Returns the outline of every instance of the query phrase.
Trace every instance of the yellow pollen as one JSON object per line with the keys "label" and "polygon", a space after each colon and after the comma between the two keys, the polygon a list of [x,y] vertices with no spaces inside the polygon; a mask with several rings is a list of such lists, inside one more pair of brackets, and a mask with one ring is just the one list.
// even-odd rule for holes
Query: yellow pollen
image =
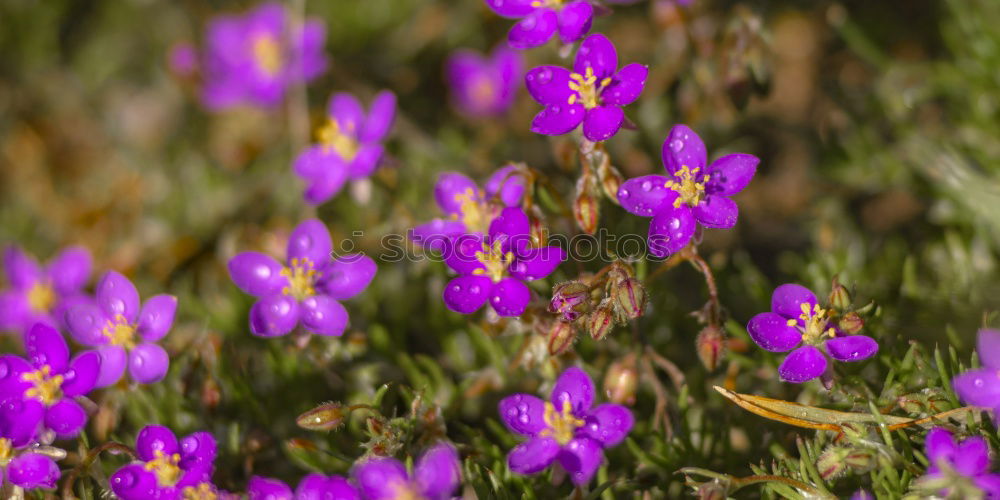
{"label": "yellow pollen", "polygon": [[10,461],[13,457],[14,450],[12,444],[10,440],[6,438],[0,438],[0,467],[5,467]]}
{"label": "yellow pollen", "polygon": [[288,285],[282,289],[282,294],[291,296],[298,300],[302,300],[316,294],[315,290],[313,286],[317,272],[313,267],[313,263],[307,258],[293,258],[291,261],[291,267],[282,269],[280,274],[288,279]]}
{"label": "yellow pollen", "polygon": [[34,312],[41,313],[46,313],[50,312],[57,299],[55,292],[51,285],[41,282],[37,282],[28,290],[27,299],[29,306]]}
{"label": "yellow pollen", "polygon": [[558,9],[562,7],[566,0],[533,0],[530,5],[537,8],[540,7],[545,7]]}
{"label": "yellow pollen", "polygon": [[475,253],[475,257],[485,266],[485,269],[481,268],[473,271],[473,275],[483,275],[487,276],[495,283],[501,281],[505,275],[507,268],[513,259],[513,254],[509,251],[505,253],[502,250],[503,240],[498,240],[493,243],[492,247],[484,243],[482,245],[483,251]]}
{"label": "yellow pollen", "polygon": [[282,69],[283,61],[281,46],[272,34],[262,34],[254,38],[252,45],[253,58],[257,65],[263,72],[269,76],[275,76]]}
{"label": "yellow pollen", "polygon": [[113,320],[109,319],[102,330],[102,334],[107,338],[112,345],[121,346],[131,350],[136,344],[135,337],[135,325],[129,324],[127,319],[122,315],[118,313]]}
{"label": "yellow pollen", "polygon": [[827,322],[828,311],[822,308],[817,304],[810,307],[808,303],[803,303],[800,305],[801,313],[798,319],[790,319],[785,323],[789,326],[797,326],[800,318],[804,324],[803,333],[803,340],[807,343],[814,343],[825,337],[835,337],[835,330],[832,328],[823,329]]}
{"label": "yellow pollen", "polygon": [[337,153],[344,161],[352,161],[357,154],[360,146],[353,136],[354,130],[353,123],[349,123],[346,132],[342,131],[340,126],[336,119],[330,117],[327,122],[317,130],[317,137],[319,142],[327,153],[332,151]]}
{"label": "yellow pollen", "polygon": [[481,192],[478,193],[471,188],[467,188],[464,192],[458,193],[454,195],[454,200],[459,203],[460,214],[453,214],[454,219],[460,218],[469,232],[485,232],[488,227],[489,219],[488,208],[478,201],[482,196]]}
{"label": "yellow pollen", "polygon": [[561,413],[556,411],[555,406],[550,402],[545,402],[545,407],[543,416],[544,420],[548,427],[540,432],[540,436],[552,437],[561,445],[565,445],[575,437],[575,430],[585,424],[584,420],[577,418],[572,412],[572,404],[567,400],[563,400]]}
{"label": "yellow pollen", "polygon": [[168,455],[157,449],[154,453],[155,458],[147,462],[144,466],[145,470],[153,472],[157,479],[157,483],[162,487],[171,487],[176,484],[181,474],[181,470],[177,465],[180,460],[180,455],[176,453]]}
{"label": "yellow pollen", "polygon": [[484,76],[475,80],[472,86],[471,92],[471,96],[474,102],[481,105],[486,106],[492,105],[496,97],[496,89],[491,80],[487,77]]}
{"label": "yellow pollen", "polygon": [[30,382],[34,385],[23,392],[25,397],[34,398],[49,406],[62,399],[62,394],[61,387],[65,377],[61,375],[50,376],[52,368],[48,365],[43,365],[39,370],[31,372],[26,372],[21,375],[21,380],[25,382]]}
{"label": "yellow pollen", "polygon": [[575,104],[578,100],[583,105],[585,109],[591,109],[600,105],[600,93],[602,89],[611,83],[612,79],[609,77],[603,79],[598,83],[597,78],[591,67],[587,67],[586,72],[582,75],[578,73],[571,73],[570,77],[571,81],[567,84],[573,92],[568,99],[568,104]]}
{"label": "yellow pollen", "polygon": [[211,484],[206,482],[201,482],[196,487],[192,486],[183,487],[182,494],[184,500],[218,500],[218,495],[212,489]]}
{"label": "yellow pollen", "polygon": [[678,208],[685,203],[692,207],[697,206],[703,198],[705,191],[705,185],[710,178],[707,174],[701,177],[701,182],[697,181],[699,170],[697,167],[693,169],[685,165],[680,168],[674,175],[680,181],[670,180],[665,183],[665,187],[675,191],[679,195],[675,200],[673,204],[674,208]]}
{"label": "yellow pollen", "polygon": [[393,484],[388,487],[392,493],[391,500],[422,500],[426,497],[422,495],[413,487],[405,481],[398,480]]}

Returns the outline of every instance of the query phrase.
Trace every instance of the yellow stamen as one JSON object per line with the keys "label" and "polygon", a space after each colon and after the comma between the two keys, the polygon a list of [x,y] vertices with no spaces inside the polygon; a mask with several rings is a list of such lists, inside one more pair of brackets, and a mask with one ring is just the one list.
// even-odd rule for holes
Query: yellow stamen
{"label": "yellow stamen", "polygon": [[454,195],[454,200],[459,203],[459,207],[460,213],[452,215],[455,219],[460,218],[469,232],[486,232],[490,220],[489,208],[479,201],[483,196],[482,192],[477,193],[473,188],[468,188],[464,191]]}
{"label": "yellow stamen", "polygon": [[180,455],[176,453],[169,455],[160,450],[156,450],[154,453],[155,458],[147,462],[144,466],[145,470],[153,472],[156,477],[158,485],[162,487],[171,487],[175,485],[179,479],[181,474],[181,470],[177,465],[181,459]]}
{"label": "yellow stamen", "polygon": [[34,386],[24,391],[24,396],[37,399],[46,405],[51,405],[63,398],[61,388],[64,378],[62,375],[51,376],[51,367],[48,365],[43,365],[39,370],[31,372],[26,372],[21,375],[21,380],[27,382],[31,382]]}
{"label": "yellow stamen", "polygon": [[109,319],[102,330],[102,334],[107,338],[112,345],[121,346],[131,350],[136,344],[135,335],[136,326],[132,324],[129,324],[127,319],[121,314],[117,314],[114,319]]}
{"label": "yellow stamen", "polygon": [[480,105],[485,106],[492,105],[496,98],[497,91],[491,80],[487,76],[482,76],[473,83],[471,91],[471,96],[474,102]]}
{"label": "yellow stamen", "polygon": [[182,491],[182,498],[185,500],[217,500],[218,496],[212,488],[211,483],[203,482],[197,485],[197,487],[191,486],[185,487]]}
{"label": "yellow stamen", "polygon": [[571,73],[568,85],[573,92],[567,100],[570,105],[575,104],[578,100],[583,105],[585,109],[591,109],[600,105],[600,93],[602,89],[611,83],[612,79],[610,77],[602,79],[598,84],[597,79],[592,67],[588,67],[583,75],[576,73]]}
{"label": "yellow stamen", "polygon": [[425,497],[418,492],[413,486],[402,480],[397,480],[394,484],[390,485],[389,489],[392,493],[391,500],[423,500]]}
{"label": "yellow stamen", "polygon": [[674,191],[679,195],[675,200],[673,204],[674,208],[678,208],[685,203],[692,207],[697,206],[702,199],[705,193],[705,185],[711,176],[705,175],[701,177],[701,182],[697,182],[698,174],[700,169],[696,167],[692,169],[684,164],[674,175],[680,181],[668,180],[664,186]]}
{"label": "yellow stamen", "polygon": [[503,240],[498,240],[493,243],[492,247],[484,243],[482,245],[483,251],[475,253],[475,257],[486,267],[472,271],[474,275],[483,275],[487,276],[495,283],[501,281],[505,276],[507,269],[513,258],[512,252],[503,252],[502,248]]}
{"label": "yellow stamen", "polygon": [[288,285],[282,289],[282,294],[291,296],[298,300],[302,300],[316,294],[313,284],[317,273],[312,262],[307,258],[291,258],[291,267],[282,269],[280,274],[288,279]]}
{"label": "yellow stamen", "polygon": [[828,310],[821,308],[818,304],[811,307],[807,302],[800,305],[801,313],[798,319],[790,319],[785,323],[789,326],[797,326],[800,318],[805,325],[802,329],[803,333],[803,341],[807,343],[816,343],[824,337],[835,337],[835,331],[832,327],[824,329],[827,323],[828,315]]}
{"label": "yellow stamen", "polygon": [[13,457],[14,449],[10,440],[6,438],[0,438],[0,467],[6,467],[10,461]]}
{"label": "yellow stamen", "polygon": [[52,286],[46,283],[37,282],[28,290],[27,297],[27,302],[32,311],[39,313],[49,313],[57,300],[57,296]]}
{"label": "yellow stamen", "polygon": [[577,418],[572,412],[572,404],[567,400],[563,400],[562,409],[561,413],[556,411],[555,406],[550,402],[545,402],[545,407],[543,416],[544,421],[549,427],[541,431],[540,436],[552,437],[561,445],[565,445],[575,437],[575,430],[585,424],[584,420]]}
{"label": "yellow stamen", "polygon": [[317,130],[317,139],[326,152],[336,152],[344,161],[350,161],[354,159],[357,154],[360,146],[354,137],[354,123],[348,123],[346,134],[341,128],[337,120],[333,118],[329,118],[327,122]]}
{"label": "yellow stamen", "polygon": [[255,37],[252,43],[252,52],[254,60],[259,68],[268,76],[275,76],[282,69],[283,63],[282,47],[272,34],[262,34]]}
{"label": "yellow stamen", "polygon": [[530,5],[536,8],[542,7],[553,8],[558,9],[562,7],[566,0],[533,0]]}

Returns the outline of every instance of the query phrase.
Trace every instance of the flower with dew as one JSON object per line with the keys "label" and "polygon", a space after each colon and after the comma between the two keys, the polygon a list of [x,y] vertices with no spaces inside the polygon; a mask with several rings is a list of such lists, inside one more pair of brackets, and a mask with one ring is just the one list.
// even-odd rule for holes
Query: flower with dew
{"label": "flower with dew", "polygon": [[514,207],[519,205],[524,195],[525,183],[523,176],[518,173],[516,166],[510,165],[497,170],[491,175],[485,185],[485,189],[480,189],[473,180],[458,172],[445,172],[440,174],[435,186],[434,195],[438,205],[448,218],[439,218],[413,228],[410,234],[411,241],[435,250],[442,250],[448,241],[458,236],[471,233],[487,233],[490,223],[503,207]]}
{"label": "flower with dew", "polygon": [[337,93],[331,96],[326,120],[316,132],[316,143],[308,147],[298,155],[293,164],[293,171],[308,184],[303,197],[306,202],[314,204],[324,203],[336,195],[348,179],[360,179],[368,177],[380,163],[384,152],[382,141],[392,126],[396,109],[396,97],[391,91],[381,91],[374,99],[367,116],[358,100],[352,95],[345,93]]}
{"label": "flower with dew", "polygon": [[370,284],[377,270],[375,262],[367,256],[353,253],[333,259],[331,238],[325,225],[317,219],[308,219],[299,224],[289,236],[284,265],[268,255],[256,252],[242,252],[231,259],[228,264],[229,273],[234,283],[243,291],[260,299],[250,308],[249,321],[252,334],[264,337],[273,337],[288,334],[300,323],[305,330],[319,335],[342,336],[349,320],[348,312],[339,301],[351,298],[360,293]]}
{"label": "flower with dew", "polygon": [[637,100],[644,87],[648,69],[644,64],[632,63],[618,69],[618,57],[614,46],[603,34],[592,34],[584,40],[577,52],[572,71],[559,66],[547,65],[536,67],[525,74],[525,84],[530,95],[539,103],[546,107],[535,116],[531,125],[531,131],[545,135],[561,135],[571,132],[582,123],[584,138],[595,142],[607,140],[616,134],[624,122],[624,112],[621,108]]}
{"label": "flower with dew", "polygon": [[499,316],[519,316],[524,312],[531,299],[531,291],[524,282],[545,278],[555,270],[565,257],[565,250],[556,246],[530,247],[530,223],[526,214],[518,207],[506,207],[490,222],[488,234],[472,233],[459,236],[449,242],[444,252],[445,262],[460,275],[446,285],[443,292],[443,301],[449,309],[464,314],[473,313],[488,302]]}
{"label": "flower with dew", "polygon": [[135,449],[137,461],[119,468],[109,479],[112,491],[123,500],[141,500],[153,498],[209,498],[218,494],[211,481],[217,449],[215,438],[209,432],[196,432],[179,440],[169,428],[158,425],[149,425],[142,428],[137,436]]}
{"label": "flower with dew", "polygon": [[427,450],[415,463],[412,474],[408,473],[405,465],[396,459],[385,457],[373,457],[355,464],[351,471],[351,475],[366,500],[399,500],[410,499],[441,500],[450,499],[461,482],[460,460],[455,449],[450,444],[438,444]]}
{"label": "flower with dew", "polygon": [[97,387],[106,387],[119,381],[127,369],[132,379],[141,384],[155,383],[165,376],[169,368],[169,355],[157,342],[168,333],[173,324],[178,301],[174,295],[159,294],[149,298],[140,306],[140,296],[134,284],[125,276],[115,271],[107,271],[96,286],[96,301],[74,305],[66,311],[66,321],[71,337],[82,345],[96,347],[101,356],[100,374],[97,381]]}
{"label": "flower with dew", "polygon": [[326,70],[327,61],[323,51],[325,30],[321,20],[309,18],[302,24],[295,24],[285,6],[276,2],[262,4],[245,14],[219,16],[210,23],[206,33],[207,46],[203,57],[202,72],[203,81],[202,100],[206,107],[216,110],[245,105],[272,109],[281,103],[288,88],[293,85],[310,81]]}
{"label": "flower with dew", "polygon": [[831,310],[821,307],[812,291],[798,284],[784,284],[774,290],[771,301],[771,312],[759,313],[748,322],[747,331],[755,343],[764,349],[773,352],[786,352],[791,351],[779,367],[779,374],[783,380],[794,383],[802,383],[821,376],[828,368],[827,356],[842,362],[854,362],[868,359],[877,353],[879,346],[875,340],[865,335],[847,335],[840,331],[831,315]]}
{"label": "flower with dew", "polygon": [[504,47],[497,47],[489,58],[470,50],[461,50],[452,54],[446,62],[446,75],[455,108],[461,113],[474,118],[499,116],[506,112],[512,105],[520,84],[523,62],[520,53]]}
{"label": "flower with dew", "polygon": [[569,473],[573,482],[578,485],[588,484],[603,460],[603,449],[618,445],[628,435],[635,421],[629,408],[616,404],[606,403],[593,407],[595,387],[590,377],[579,367],[570,367],[563,372],[555,382],[548,402],[529,394],[514,394],[503,399],[499,404],[500,417],[511,431],[525,436],[529,439],[515,447],[508,455],[508,465],[513,472],[520,474],[532,474],[542,471],[556,461]]}
{"label": "flower with dew", "polygon": [[20,425],[19,415],[8,410],[6,404],[0,403],[0,485],[7,482],[27,490],[41,488],[54,489],[61,474],[58,466],[51,456],[35,443],[35,430],[29,426]]}
{"label": "flower with dew", "polygon": [[978,332],[977,351],[983,368],[966,371],[953,379],[952,384],[955,392],[962,401],[969,404],[994,409],[994,419],[1000,419],[1000,330],[992,329],[982,329]]}
{"label": "flower with dew", "polygon": [[59,438],[70,438],[77,435],[87,420],[86,410],[74,399],[94,389],[100,370],[101,358],[96,351],[84,351],[71,359],[69,347],[62,335],[55,328],[43,323],[36,323],[24,336],[24,346],[28,360],[11,354],[0,355],[0,413],[6,414],[8,426],[13,426],[5,431],[20,436],[34,436],[42,429],[51,429]]}
{"label": "flower with dew", "polygon": [[60,252],[47,266],[40,266],[36,260],[15,246],[8,246],[3,253],[3,265],[9,287],[0,293],[0,329],[25,332],[39,321],[54,326],[64,326],[62,321],[65,310],[75,304],[89,300],[83,289],[90,277],[92,262],[89,252],[83,247],[69,247]]}
{"label": "flower with dew", "polygon": [[725,155],[708,164],[706,149],[700,137],[685,125],[674,125],[662,147],[662,160],[668,175],[648,175],[630,179],[621,185],[617,196],[622,207],[633,214],[652,218],[648,236],[649,252],[662,258],[680,250],[690,242],[698,225],[711,228],[728,229],[735,225],[738,215],[738,206],[730,197],[745,188],[754,176],[759,159],[752,155],[739,153]]}
{"label": "flower with dew", "polygon": [[250,500],[310,500],[317,499],[356,500],[361,498],[357,490],[345,478],[335,475],[327,476],[316,473],[310,473],[302,479],[294,491],[281,480],[258,476],[254,476],[249,480],[247,493]]}
{"label": "flower with dew", "polygon": [[[990,458],[989,447],[985,438],[978,436],[968,437],[959,443],[946,428],[937,427],[928,432],[925,441],[925,451],[929,464],[926,475],[917,481],[925,485],[946,485],[939,493],[943,497],[951,498],[966,497],[970,494],[978,493],[985,494],[987,498],[1000,498],[1000,474],[990,474]],[[958,496],[951,496],[949,492],[955,492]]]}
{"label": "flower with dew", "polygon": [[527,49],[545,44],[557,30],[562,43],[567,44],[574,42],[586,34],[590,30],[594,14],[594,9],[589,0],[486,0],[486,5],[498,15],[508,18],[522,18],[509,31],[508,42],[511,47],[518,49]]}

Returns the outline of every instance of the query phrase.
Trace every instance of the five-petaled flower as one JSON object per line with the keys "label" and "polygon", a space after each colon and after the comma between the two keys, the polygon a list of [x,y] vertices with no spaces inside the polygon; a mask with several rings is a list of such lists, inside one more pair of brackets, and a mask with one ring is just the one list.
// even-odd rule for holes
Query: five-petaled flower
{"label": "five-petaled flower", "polygon": [[217,449],[215,438],[209,432],[196,432],[179,440],[169,428],[158,425],[147,425],[137,434],[135,451],[138,461],[119,468],[110,478],[110,485],[113,492],[123,500],[142,500],[154,498],[176,499],[183,498],[200,498],[216,491],[211,481]]}
{"label": "five-petaled flower", "polygon": [[259,476],[253,476],[248,483],[247,494],[250,500],[275,500],[316,499],[355,500],[360,499],[359,493],[347,479],[337,475],[327,476],[316,473],[312,473],[305,476],[299,483],[294,491],[285,483],[281,480]]}
{"label": "five-petaled flower", "polygon": [[206,33],[207,47],[203,62],[203,79],[202,100],[209,109],[221,109],[244,105],[272,108],[281,103],[287,90],[291,85],[312,80],[326,70],[327,62],[323,50],[325,31],[323,24],[317,19],[308,19],[302,25],[294,24],[284,6],[279,3],[264,3],[243,15],[221,15],[210,23]]}
{"label": "five-petaled flower", "polygon": [[61,334],[54,328],[43,323],[36,323],[24,336],[24,345],[28,360],[10,354],[0,355],[0,411],[5,418],[4,432],[14,436],[13,442],[22,443],[32,440],[42,428],[52,429],[59,437],[68,438],[75,436],[87,421],[87,415],[83,407],[73,399],[78,396],[83,396],[94,388],[100,369],[101,358],[96,351],[84,351],[71,359],[69,347]]}
{"label": "five-petaled flower", "polygon": [[6,405],[0,404],[0,483],[7,481],[15,486],[28,490],[42,488],[53,489],[61,474],[58,466],[52,458],[42,453],[38,453],[37,447],[33,446],[34,432],[25,432],[24,427],[12,422],[11,419],[16,419],[18,415],[10,414],[2,408]]}
{"label": "five-petaled flower", "polygon": [[[925,453],[929,462],[927,474],[919,480],[924,483],[930,482],[949,485],[938,493],[943,497],[951,498],[964,497],[964,494],[984,493],[987,498],[1000,498],[1000,474],[989,473],[990,465],[989,447],[983,436],[971,436],[958,443],[952,434],[945,428],[937,427],[928,432],[925,441]],[[953,491],[957,496],[949,495]]]}
{"label": "five-petaled flower", "polygon": [[525,182],[523,176],[518,174],[516,166],[510,165],[497,170],[491,175],[485,185],[485,189],[480,189],[473,180],[458,172],[445,172],[439,175],[435,188],[435,199],[440,208],[450,218],[444,219],[435,219],[412,229],[410,237],[414,242],[434,250],[442,250],[448,241],[458,236],[470,233],[486,234],[490,223],[503,207],[513,207],[520,204],[524,194]]}
{"label": "five-petaled flower", "polygon": [[499,316],[519,316],[524,312],[531,299],[531,290],[522,282],[545,278],[555,270],[565,257],[564,249],[556,246],[530,247],[530,223],[526,214],[518,207],[507,207],[490,223],[488,234],[470,233],[456,237],[445,246],[445,262],[460,275],[449,282],[444,289],[443,298],[447,308],[466,315],[474,312],[488,302]]}
{"label": "five-petaled flower", "polygon": [[1000,330],[992,329],[983,329],[978,332],[977,349],[980,361],[985,367],[978,369],[970,370],[955,377],[952,382],[953,388],[961,400],[969,404],[994,409],[994,419],[1000,420]]}
{"label": "five-petaled flower", "polygon": [[578,485],[588,484],[603,460],[603,449],[617,445],[627,436],[634,423],[632,412],[623,406],[609,403],[593,406],[595,389],[592,379],[579,367],[570,367],[560,375],[551,391],[550,402],[528,394],[514,394],[503,399],[499,404],[499,415],[510,430],[530,438],[510,451],[507,464],[514,473],[531,474],[539,472],[556,461],[569,473],[573,482]]}
{"label": "five-petaled flower", "polygon": [[176,296],[161,294],[153,296],[140,305],[140,296],[134,284],[126,277],[116,271],[107,271],[99,281],[96,288],[96,303],[91,301],[74,305],[66,311],[66,322],[72,338],[83,345],[96,347],[101,357],[100,374],[97,381],[97,387],[105,387],[115,383],[124,375],[126,368],[134,381],[145,384],[157,382],[165,376],[169,368],[169,357],[166,351],[156,342],[164,337],[172,327],[177,306]]}
{"label": "five-petaled flower", "polygon": [[647,175],[628,180],[619,188],[618,197],[621,206],[634,215],[652,217],[648,237],[649,252],[655,256],[664,257],[678,251],[689,243],[694,235],[697,224],[711,228],[729,229],[735,225],[738,215],[738,206],[730,197],[745,188],[755,174],[759,159],[752,155],[740,153],[724,155],[707,166],[707,153],[703,142],[695,132],[683,125],[675,125],[662,146],[662,160],[669,176]]}
{"label": "five-petaled flower", "polygon": [[316,130],[316,143],[301,152],[294,162],[292,171],[308,183],[303,197],[308,203],[320,204],[334,197],[348,179],[359,179],[367,177],[375,170],[382,158],[384,151],[382,141],[391,128],[396,113],[396,97],[391,91],[383,91],[375,96],[367,116],[358,100],[352,95],[345,93],[336,93],[331,96],[326,121]]}
{"label": "five-petaled flower", "polygon": [[81,247],[69,247],[60,252],[44,269],[31,257],[15,246],[9,246],[3,252],[3,265],[10,288],[0,293],[0,329],[15,329],[24,333],[39,321],[54,326],[64,326],[63,317],[64,311],[74,304],[90,300],[82,290],[89,279],[91,271],[91,257],[88,251]]}
{"label": "five-petaled flower", "polygon": [[451,55],[446,62],[446,74],[453,102],[458,111],[470,117],[489,117],[503,114],[512,106],[520,83],[522,72],[522,57],[518,52],[498,46],[488,58],[470,50],[461,50]]}
{"label": "five-petaled flower", "polygon": [[563,43],[568,44],[576,41],[590,30],[594,14],[594,9],[589,0],[486,0],[487,6],[500,16],[511,18],[523,18],[512,27],[508,35],[508,43],[512,48],[525,49],[542,45],[547,42],[557,30]]}
{"label": "five-petaled flower", "polygon": [[412,499],[441,500],[450,499],[461,482],[461,473],[459,457],[455,449],[449,444],[438,444],[427,450],[415,463],[412,474],[408,474],[405,465],[396,459],[385,457],[374,457],[355,464],[351,471],[351,475],[366,500],[395,500]]}
{"label": "five-petaled flower", "polygon": [[569,133],[583,123],[583,135],[589,140],[594,142],[607,140],[617,133],[625,119],[621,107],[632,103],[638,98],[644,87],[648,69],[644,64],[632,63],[617,70],[618,58],[614,45],[602,34],[592,34],[585,39],[578,50],[572,71],[559,66],[545,65],[530,70],[525,77],[527,90],[536,101],[546,107],[534,117],[531,127],[532,132],[547,135],[559,135]]}
{"label": "five-petaled flower", "polygon": [[355,253],[332,259],[332,242],[326,226],[318,219],[308,219],[299,224],[289,236],[284,266],[270,256],[256,252],[243,252],[232,258],[228,264],[230,275],[235,284],[245,292],[260,299],[250,309],[249,322],[252,334],[264,337],[273,337],[287,334],[300,324],[308,331],[321,335],[338,336],[343,334],[349,319],[347,311],[338,301],[348,299],[362,292],[372,280],[377,270],[375,262],[366,256]]}
{"label": "five-petaled flower", "polygon": [[843,334],[831,320],[830,311],[821,307],[812,291],[798,284],[784,284],[774,290],[771,302],[771,312],[758,313],[748,323],[747,330],[753,341],[766,350],[774,352],[792,351],[779,366],[779,374],[783,380],[794,383],[802,383],[821,376],[828,367],[827,355],[838,361],[847,362],[861,361],[870,358],[877,352],[879,347],[876,341],[868,336]]}

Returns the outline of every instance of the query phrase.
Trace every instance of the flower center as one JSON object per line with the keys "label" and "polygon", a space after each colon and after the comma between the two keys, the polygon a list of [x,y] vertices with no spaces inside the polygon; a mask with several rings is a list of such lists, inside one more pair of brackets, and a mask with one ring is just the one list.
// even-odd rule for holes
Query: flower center
{"label": "flower center", "polygon": [[496,89],[491,80],[491,79],[485,76],[479,76],[472,85],[471,94],[473,101],[483,106],[488,106],[492,104],[496,97]]}
{"label": "flower center", "polygon": [[541,431],[540,436],[552,437],[561,445],[565,445],[575,437],[575,430],[580,427],[584,426],[585,422],[581,419],[577,418],[572,412],[572,404],[567,400],[563,400],[561,413],[556,411],[555,406],[550,402],[545,402],[545,406],[543,418],[548,428]]}
{"label": "flower center", "polygon": [[121,314],[117,314],[113,320],[109,319],[101,332],[109,341],[113,345],[125,347],[127,349],[131,349],[136,346],[135,337],[135,326],[128,323],[127,319]]}
{"label": "flower center", "polygon": [[167,455],[161,449],[154,452],[155,459],[146,462],[144,466],[145,470],[153,472],[156,477],[158,485],[162,487],[171,487],[175,485],[180,477],[182,471],[178,466],[181,456],[177,453]]}
{"label": "flower center", "polygon": [[460,217],[469,232],[484,232],[487,228],[489,219],[488,216],[488,209],[478,201],[482,194],[478,192],[479,196],[472,188],[467,188],[465,191],[454,195],[454,200],[459,203],[460,214],[452,215],[456,218]]}
{"label": "flower center", "polygon": [[14,449],[10,440],[6,438],[0,438],[0,467],[6,467],[9,463],[13,456]]}
{"label": "flower center", "polygon": [[51,376],[51,367],[48,365],[43,365],[39,370],[31,372],[26,372],[21,375],[21,381],[32,382],[32,387],[25,390],[24,396],[30,398],[34,398],[49,406],[62,399],[62,395],[61,386],[64,380],[62,375]]}
{"label": "flower center", "polygon": [[253,58],[257,65],[263,72],[269,76],[274,76],[281,70],[283,63],[283,59],[280,45],[273,35],[269,34],[261,34],[254,38],[252,45]]}
{"label": "flower center", "polygon": [[406,481],[398,480],[389,487],[392,494],[389,498],[392,500],[423,500],[425,497],[418,492],[419,491]]}
{"label": "flower center", "polygon": [[570,105],[574,104],[578,101],[588,110],[600,106],[600,91],[605,87],[610,84],[612,79],[608,76],[598,83],[597,78],[591,67],[587,67],[585,74],[571,73],[568,85],[570,89],[575,92],[569,96],[568,101]]}
{"label": "flower center", "polygon": [[27,293],[27,299],[29,306],[34,312],[41,313],[48,313],[52,308],[56,301],[57,297],[55,292],[51,285],[39,282],[33,285]]}
{"label": "flower center", "polygon": [[310,259],[304,257],[291,259],[291,267],[282,269],[280,274],[288,279],[288,285],[282,289],[282,293],[291,296],[300,301],[316,294],[313,284],[315,280],[317,273]]}
{"label": "flower center", "polygon": [[188,486],[182,489],[182,498],[185,500],[217,500],[218,496],[215,491],[213,491],[211,483],[206,482],[202,482],[195,486]]}
{"label": "flower center", "polygon": [[503,252],[502,247],[503,239],[498,239],[490,246],[484,242],[482,245],[483,251],[475,253],[475,257],[484,265],[485,269],[481,268],[473,271],[473,275],[486,275],[494,282],[499,282],[505,276],[507,268],[513,259],[513,252]]}
{"label": "flower center", "polygon": [[[810,307],[808,303],[802,303],[799,317],[803,322],[805,326],[801,328],[803,341],[808,344],[815,344],[827,337],[835,337],[835,330],[832,328],[826,328],[828,321],[827,322],[828,311],[822,308],[817,304]],[[786,321],[788,326],[798,326],[798,319],[790,319]]]}
{"label": "flower center", "polygon": [[701,182],[697,181],[700,169],[696,167],[693,169],[685,165],[674,174],[675,180],[668,180],[664,186],[678,193],[678,195],[673,204],[674,208],[679,208],[683,204],[687,204],[692,207],[697,206],[703,198],[705,191],[705,185],[711,176],[707,174],[701,177]]}
{"label": "flower center", "polygon": [[538,8],[543,7],[557,9],[557,10],[562,7],[566,0],[533,0],[530,5],[533,7]]}
{"label": "flower center", "polygon": [[352,122],[347,129],[347,133],[342,132],[339,124],[336,119],[329,118],[326,124],[319,128],[317,132],[318,140],[326,152],[332,151],[337,153],[340,157],[346,161],[352,161],[357,154],[359,147],[358,143],[353,136],[354,128]]}

